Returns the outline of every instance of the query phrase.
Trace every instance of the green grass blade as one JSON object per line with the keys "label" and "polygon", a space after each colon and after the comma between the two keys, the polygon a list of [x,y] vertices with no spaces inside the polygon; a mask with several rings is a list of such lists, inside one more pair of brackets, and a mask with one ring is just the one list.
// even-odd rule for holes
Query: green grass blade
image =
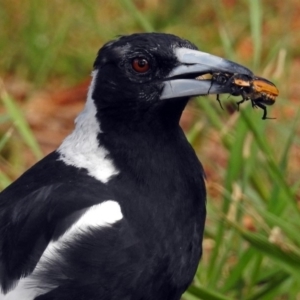
{"label": "green grass blade", "polygon": [[255,139],[261,151],[264,153],[268,166],[267,170],[274,181],[277,184],[281,187],[281,191],[284,192],[286,201],[297,211],[300,217],[300,211],[295,200],[295,196],[292,191],[292,190],[285,180],[285,176],[282,172],[280,168],[273,158],[271,149],[266,142],[263,134],[261,134],[253,122],[246,113],[245,114],[243,110],[241,111],[243,118],[247,124],[247,125],[252,132]]}
{"label": "green grass blade", "polygon": [[235,55],[234,54],[234,50],[232,44],[232,43],[229,36],[227,31],[226,30],[223,26],[219,26],[218,31],[219,29],[219,35],[221,39],[223,47],[222,48],[224,49],[225,53],[227,59],[234,60]]}
{"label": "green grass blade", "polygon": [[289,251],[285,251],[280,248],[276,245],[269,242],[268,239],[260,234],[253,233],[240,229],[237,225],[235,227],[239,232],[244,239],[246,240],[254,247],[259,251],[267,256],[283,268],[287,272],[294,276],[295,279],[300,282],[300,254],[294,252],[290,250]]}
{"label": "green grass blade", "polygon": [[260,273],[263,260],[264,256],[260,253],[257,253],[254,257],[253,263],[254,262],[252,270],[250,271],[249,278],[249,283],[246,289],[246,294],[250,294],[255,285],[257,281],[257,279]]}
{"label": "green grass blade", "polygon": [[40,62],[39,67],[36,73],[36,76],[35,81],[39,84],[44,83],[49,75],[48,75],[50,72],[55,62],[60,49],[66,39],[67,35],[68,34],[71,22],[72,19],[68,18],[70,19],[64,19],[64,22],[61,22],[58,27],[56,31],[56,33],[51,42],[51,43],[47,48],[43,56],[43,58]]}
{"label": "green grass blade", "polygon": [[[230,149],[230,155],[226,174],[225,183],[225,190],[229,192],[224,195],[221,211],[225,216],[227,213],[232,199],[231,198],[232,184],[237,178],[241,169],[243,158],[242,156],[245,136],[247,131],[247,126],[239,120],[237,123],[237,134],[235,140],[232,144],[232,149]],[[223,267],[220,263],[217,267],[217,260],[219,257],[220,248],[223,243],[223,237],[225,229],[224,222],[220,221],[219,223],[215,240],[215,246],[212,252],[210,260],[210,268],[208,272],[209,281],[212,283],[216,280],[220,273],[220,269]]]}
{"label": "green grass blade", "polygon": [[[300,223],[298,227],[297,227],[289,221],[291,220],[289,219],[285,220],[281,217],[279,217],[276,215],[272,213],[258,207],[256,209],[262,218],[263,217],[264,221],[267,222],[270,227],[277,227],[281,228],[284,232],[291,240],[292,241],[300,247],[300,241],[299,237]],[[299,247],[299,252],[300,250],[300,248]]]}
{"label": "green grass blade", "polygon": [[144,31],[149,32],[154,32],[155,30],[153,26],[151,24],[136,7],[132,0],[124,0],[120,2],[126,11],[131,14],[138,23],[142,28]]}
{"label": "green grass blade", "polygon": [[197,97],[196,100],[197,105],[199,106],[202,111],[205,111],[205,114],[210,121],[213,127],[214,127],[219,130],[221,130],[223,126],[223,124],[217,113],[216,109],[211,105],[210,100],[212,100],[207,97],[201,96],[203,97]]}
{"label": "green grass blade", "polygon": [[30,148],[33,153],[36,157],[38,159],[40,159],[43,155],[41,150],[28,124],[21,110],[16,104],[12,97],[5,91],[3,84],[1,84],[0,87],[0,97],[4,106],[6,109],[14,125],[18,131],[24,141]]}
{"label": "green grass blade", "polygon": [[[290,133],[285,143],[283,144],[285,145],[282,156],[279,162],[279,167],[282,173],[285,173],[287,168],[288,164],[289,153],[295,137],[298,126],[299,120],[300,115],[298,110],[297,116],[290,131]],[[275,200],[269,202],[268,210],[278,215],[282,214],[284,211],[283,207],[285,206],[284,202],[280,200],[280,192],[281,186],[275,184],[270,198]]]}
{"label": "green grass blade", "polygon": [[9,140],[12,134],[13,130],[11,127],[3,136],[0,141],[0,152],[1,152]]}
{"label": "green grass blade", "polygon": [[283,283],[290,277],[289,274],[288,274],[284,272],[281,272],[277,274],[277,276],[272,281],[268,281],[268,283],[266,284],[260,289],[254,293],[250,296],[245,298],[245,300],[249,300],[266,299],[271,293],[271,299],[275,299],[273,297],[274,292],[279,288],[282,283]]}
{"label": "green grass blade", "polygon": [[1,190],[7,187],[11,182],[11,181],[8,176],[6,176],[1,170],[0,173],[0,188]]}
{"label": "green grass blade", "polygon": [[187,293],[189,293],[197,297],[199,298],[197,299],[210,300],[232,300],[232,299],[227,297],[212,290],[207,288],[197,286],[190,286]]}
{"label": "green grass blade", "polygon": [[195,142],[199,136],[201,132],[201,124],[197,122],[198,123],[196,123],[191,127],[189,131],[185,133],[187,138],[187,139],[191,145],[194,145]]}
{"label": "green grass blade", "polygon": [[252,41],[254,49],[253,58],[253,66],[254,70],[256,70],[260,64],[260,59],[262,47],[262,1],[258,0],[250,0],[251,1],[248,1],[250,10],[249,8],[250,25],[251,29]]}
{"label": "green grass blade", "polygon": [[222,288],[222,291],[227,291],[233,288],[234,288],[234,286],[238,284],[242,277],[242,275],[245,270],[255,254],[255,252],[253,248],[248,248],[247,250],[243,252],[241,257],[239,257],[238,262],[230,272],[230,275],[226,280]]}

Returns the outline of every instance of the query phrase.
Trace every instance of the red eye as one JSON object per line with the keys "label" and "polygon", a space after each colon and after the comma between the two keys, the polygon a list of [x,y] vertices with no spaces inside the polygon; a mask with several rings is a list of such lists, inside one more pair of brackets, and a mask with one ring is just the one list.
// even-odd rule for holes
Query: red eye
{"label": "red eye", "polygon": [[143,73],[147,72],[150,68],[150,65],[148,61],[144,58],[134,58],[132,62],[132,66],[135,71],[139,73]]}

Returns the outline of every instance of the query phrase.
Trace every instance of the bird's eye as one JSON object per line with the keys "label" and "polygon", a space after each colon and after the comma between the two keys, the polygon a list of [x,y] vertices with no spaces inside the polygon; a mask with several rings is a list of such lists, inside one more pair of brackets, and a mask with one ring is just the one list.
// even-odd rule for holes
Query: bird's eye
{"label": "bird's eye", "polygon": [[147,72],[150,68],[150,65],[147,59],[143,58],[134,58],[132,62],[132,66],[135,71],[139,73],[143,73]]}

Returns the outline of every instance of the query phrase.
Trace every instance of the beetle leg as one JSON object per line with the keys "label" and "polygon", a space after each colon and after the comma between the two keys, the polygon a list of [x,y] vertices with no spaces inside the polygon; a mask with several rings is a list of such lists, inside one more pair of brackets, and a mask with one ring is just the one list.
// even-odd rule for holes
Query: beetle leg
{"label": "beetle leg", "polygon": [[[221,103],[220,98],[219,99],[220,94],[217,94],[216,100],[218,101],[221,108],[224,109]],[[212,81],[209,89],[207,93],[208,94],[209,94],[213,84],[213,81]]]}
{"label": "beetle leg", "polygon": [[220,97],[219,99],[220,94],[217,94],[216,100],[219,102],[220,107],[224,110],[224,109],[220,100]]}
{"label": "beetle leg", "polygon": [[[209,90],[208,89],[207,96],[209,94],[213,84],[213,81],[211,81],[211,84]],[[218,93],[217,97],[219,95]]]}
{"label": "beetle leg", "polygon": [[242,91],[241,96],[242,96],[242,100],[238,101],[237,104],[237,109],[239,112],[239,105],[243,103],[243,102],[247,100],[247,98],[244,92],[245,91]]}
{"label": "beetle leg", "polygon": [[261,103],[257,102],[255,102],[255,105],[260,108],[263,109],[264,112],[263,115],[262,119],[264,120],[267,119],[275,119],[277,118],[273,118],[267,117],[267,110],[266,106]]}
{"label": "beetle leg", "polygon": [[255,102],[256,101],[251,99],[252,109],[253,107],[253,109],[258,107],[257,103]]}
{"label": "beetle leg", "polygon": [[236,103],[237,105],[237,109],[239,112],[239,105],[243,103],[245,100],[246,99],[243,99],[241,100]]}

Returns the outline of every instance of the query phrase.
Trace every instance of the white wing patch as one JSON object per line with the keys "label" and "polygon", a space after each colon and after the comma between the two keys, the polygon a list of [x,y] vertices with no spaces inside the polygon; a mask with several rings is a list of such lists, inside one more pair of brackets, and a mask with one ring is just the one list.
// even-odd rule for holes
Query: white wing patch
{"label": "white wing patch", "polygon": [[60,156],[60,160],[64,161],[67,165],[71,165],[79,168],[83,168],[87,170],[89,175],[106,184],[112,176],[118,174],[119,172],[115,167],[111,159],[108,158],[109,152],[99,143],[98,136],[101,131],[100,125],[96,117],[96,107],[92,98],[98,70],[92,71],[92,81],[88,92],[87,101],[84,109],[78,116],[75,121],[76,126],[73,132],[66,138],[58,149]]}
{"label": "white wing patch", "polygon": [[96,228],[109,226],[123,218],[120,206],[116,201],[109,200],[97,205],[90,207],[63,235],[57,240],[53,242],[50,242],[48,246],[44,252],[36,268],[33,273],[38,272],[40,268],[43,268],[43,262],[48,261],[55,260],[56,253],[56,249],[62,248],[64,243],[68,242],[71,244],[74,239],[80,234],[85,232],[90,228]]}
{"label": "white wing patch", "polygon": [[0,293],[0,300],[32,300],[36,297],[49,291],[54,287],[46,289],[38,288],[35,285],[42,286],[42,283],[37,282],[36,278],[38,278],[38,272],[43,269],[43,263],[55,260],[56,250],[61,248],[65,242],[71,242],[78,234],[83,233],[90,228],[97,228],[110,226],[123,218],[123,216],[120,205],[115,201],[109,200],[97,205],[90,207],[65,233],[56,241],[49,244],[32,274],[25,278],[21,278],[15,289],[4,295]]}
{"label": "white wing patch", "polygon": [[33,289],[27,288],[27,284],[30,284],[31,281],[27,278],[22,278],[18,283],[18,285],[11,291],[5,295],[0,292],[0,300],[32,300],[37,296],[39,295],[35,289]]}
{"label": "white wing patch", "polygon": [[93,228],[109,226],[118,221],[122,219],[123,217],[120,206],[116,201],[109,200],[90,207],[65,233],[65,234],[61,236],[58,240],[52,243],[53,244],[61,243],[62,242],[71,240],[78,233],[83,232],[89,228]]}
{"label": "white wing patch", "polygon": [[73,239],[75,239],[78,234],[83,233],[90,228],[96,228],[109,226],[123,218],[120,206],[116,201],[109,200],[97,205],[90,207],[63,235],[56,241],[50,243],[44,252],[36,269],[38,269],[41,262],[41,265],[44,259],[48,260],[55,256],[55,250],[61,247],[64,242],[69,242]]}

